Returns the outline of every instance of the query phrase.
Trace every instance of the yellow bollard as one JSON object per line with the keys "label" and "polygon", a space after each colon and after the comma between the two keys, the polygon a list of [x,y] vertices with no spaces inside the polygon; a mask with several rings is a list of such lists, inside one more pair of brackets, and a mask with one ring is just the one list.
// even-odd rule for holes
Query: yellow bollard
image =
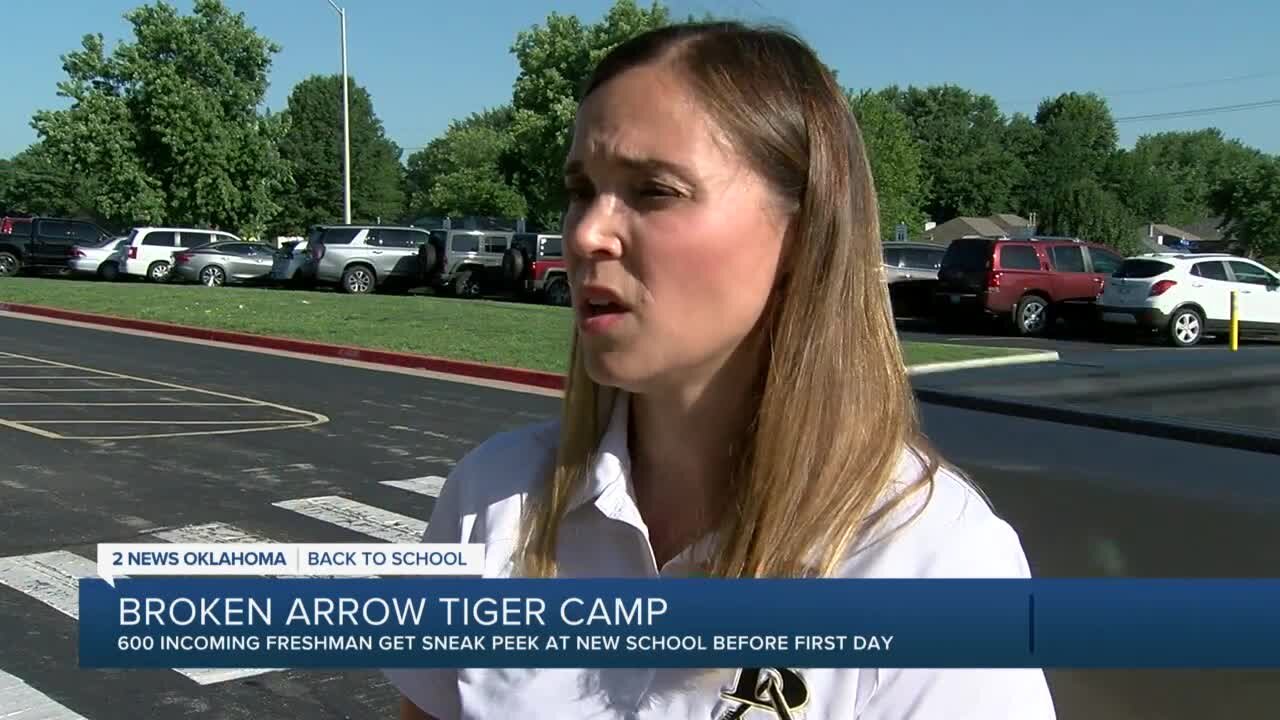
{"label": "yellow bollard", "polygon": [[1232,290],[1230,294],[1231,299],[1230,314],[1230,348],[1233,352],[1238,350],[1239,330],[1238,296],[1237,291]]}

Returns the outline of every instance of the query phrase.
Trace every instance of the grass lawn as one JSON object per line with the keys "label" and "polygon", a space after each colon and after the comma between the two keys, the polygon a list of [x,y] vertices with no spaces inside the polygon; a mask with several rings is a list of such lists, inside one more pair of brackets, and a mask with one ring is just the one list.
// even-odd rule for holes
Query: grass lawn
{"label": "grass lawn", "polygon": [[[0,301],[31,304],[165,322],[384,349],[564,373],[570,332],[569,309],[524,303],[466,300],[414,295],[384,295],[352,296],[339,293],[247,288],[208,288],[198,285],[157,285],[145,283],[19,277],[0,279]],[[910,365],[1016,354],[1021,350],[909,342],[904,346]]]}

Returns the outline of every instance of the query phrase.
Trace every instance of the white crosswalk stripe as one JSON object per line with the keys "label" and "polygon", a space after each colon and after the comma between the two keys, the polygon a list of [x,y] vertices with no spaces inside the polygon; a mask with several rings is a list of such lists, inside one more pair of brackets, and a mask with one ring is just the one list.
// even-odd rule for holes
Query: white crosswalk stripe
{"label": "white crosswalk stripe", "polygon": [[[199,525],[192,525],[155,531],[150,534],[159,539],[175,543],[266,543],[272,541],[266,538],[227,524],[215,522]],[[205,668],[201,669],[178,669],[177,671],[204,685],[213,684],[255,676],[280,670],[276,668],[251,669],[247,668]]]}
{"label": "white crosswalk stripe", "polygon": [[321,496],[276,502],[274,506],[391,543],[412,543],[419,542],[428,523],[422,520],[372,506],[340,496]]}
{"label": "white crosswalk stripe", "polygon": [[0,717],[4,720],[86,720],[85,718],[32,687],[19,678],[0,670]]}
{"label": "white crosswalk stripe", "polygon": [[[75,621],[79,621],[78,578],[97,576],[96,563],[89,558],[66,550],[53,550],[0,558],[0,583],[38,601]],[[385,542],[418,543],[427,526],[426,520],[402,514],[340,496],[320,496],[285,500],[271,503],[275,507]],[[65,707],[17,677],[0,671],[0,720],[85,720],[82,716]],[[176,543],[269,543],[277,540],[222,522],[206,523],[162,528],[144,532],[138,541],[153,540]],[[284,668],[253,669],[173,668],[179,673],[200,685],[212,685],[278,671]],[[381,485],[437,499],[446,481],[441,476],[423,476],[409,479],[381,481]]]}
{"label": "white crosswalk stripe", "polygon": [[[79,620],[78,595],[78,580],[83,577],[97,577],[97,568],[95,562],[64,550],[31,555],[0,558],[0,584],[7,585],[36,599],[74,619]],[[174,670],[203,686],[259,675],[276,669],[200,668]],[[166,531],[176,537],[192,534],[188,528]]]}
{"label": "white crosswalk stripe", "polygon": [[426,476],[424,477],[399,480],[383,481],[381,484],[436,498],[438,498],[445,482],[446,478],[438,476]]}

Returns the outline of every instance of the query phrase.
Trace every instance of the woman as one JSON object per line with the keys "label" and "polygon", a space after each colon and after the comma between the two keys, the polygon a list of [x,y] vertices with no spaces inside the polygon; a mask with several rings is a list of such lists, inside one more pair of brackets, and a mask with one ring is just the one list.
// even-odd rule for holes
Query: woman
{"label": "woman", "polygon": [[[811,51],[787,33],[732,24],[691,24],[656,30],[621,45],[599,63],[578,109],[564,177],[570,201],[563,232],[577,316],[562,420],[498,435],[466,456],[447,482],[425,533],[426,542],[483,542],[488,576],[938,577],[1027,577],[1029,570],[1018,538],[957,475],[941,467],[920,436],[881,268],[875,195],[864,147],[841,88]],[[818,670],[543,670],[412,670],[387,673],[404,694],[402,718],[806,718],[1041,720],[1054,716],[1042,671]]]}

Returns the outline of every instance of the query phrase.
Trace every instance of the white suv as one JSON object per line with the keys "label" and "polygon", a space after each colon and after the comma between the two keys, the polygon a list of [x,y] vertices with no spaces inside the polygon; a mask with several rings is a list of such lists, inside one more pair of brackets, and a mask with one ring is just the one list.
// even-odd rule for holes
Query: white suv
{"label": "white suv", "polygon": [[238,236],[222,231],[188,228],[140,227],[132,230],[124,247],[123,269],[126,274],[144,277],[157,283],[167,280],[173,264],[173,256],[176,252],[201,246],[217,241],[242,241]]}
{"label": "white suv", "polygon": [[1280,275],[1251,259],[1225,254],[1148,254],[1127,258],[1108,280],[1098,301],[1099,311],[1104,322],[1132,324],[1162,332],[1171,344],[1180,347],[1197,345],[1205,334],[1216,334],[1228,331],[1231,314],[1231,292],[1237,292],[1239,328],[1241,335],[1280,334]]}

